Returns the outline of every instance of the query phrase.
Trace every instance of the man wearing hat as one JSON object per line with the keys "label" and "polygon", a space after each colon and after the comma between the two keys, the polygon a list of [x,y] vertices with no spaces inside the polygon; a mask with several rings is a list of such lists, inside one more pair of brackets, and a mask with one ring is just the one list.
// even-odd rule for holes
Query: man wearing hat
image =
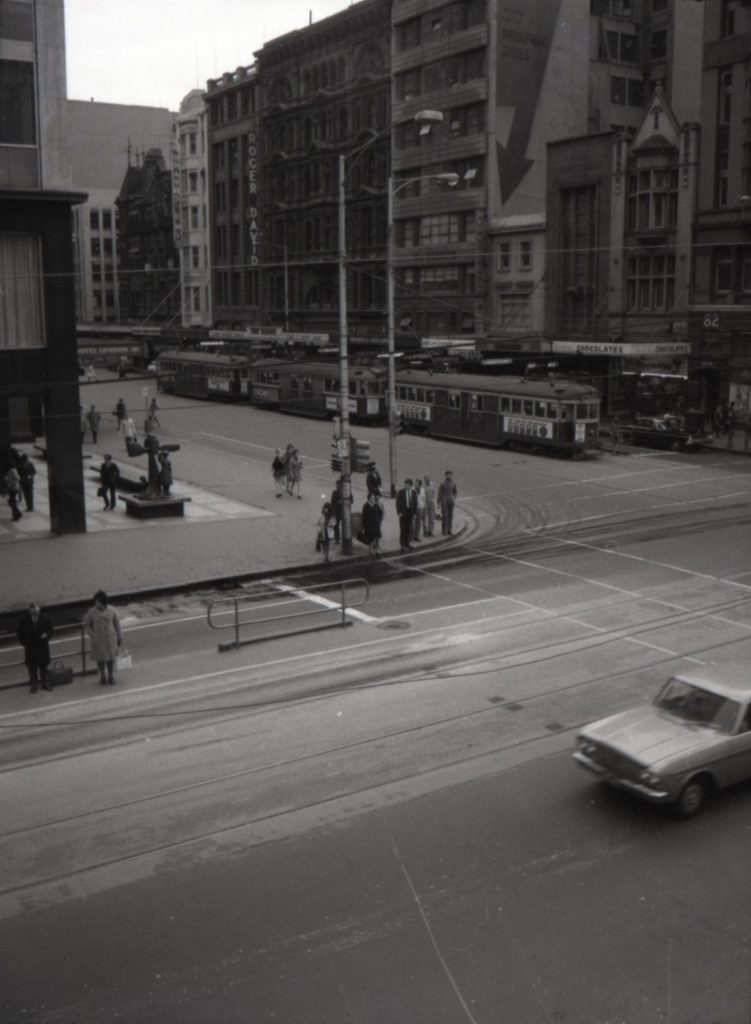
{"label": "man wearing hat", "polygon": [[17,623],[17,637],[25,652],[25,663],[28,670],[31,692],[36,693],[40,679],[44,690],[52,690],[47,681],[47,671],[50,661],[49,641],[55,630],[48,616],[42,613],[37,602],[32,602],[28,610],[22,614]]}
{"label": "man wearing hat", "polygon": [[441,508],[442,516],[442,535],[451,535],[453,531],[453,514],[455,502],[457,495],[457,487],[453,480],[453,475],[451,471],[446,471],[444,480],[439,484],[437,499]]}
{"label": "man wearing hat", "polygon": [[377,497],[382,492],[382,479],[380,474],[376,468],[375,462],[369,462],[367,468],[366,483],[368,495],[375,494]]}

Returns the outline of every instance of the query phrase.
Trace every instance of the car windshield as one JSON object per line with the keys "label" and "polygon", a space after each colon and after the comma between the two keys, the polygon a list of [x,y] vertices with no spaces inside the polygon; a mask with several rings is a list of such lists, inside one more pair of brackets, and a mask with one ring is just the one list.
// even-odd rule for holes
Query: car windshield
{"label": "car windshield", "polygon": [[714,727],[725,732],[730,732],[735,724],[739,710],[739,704],[720,695],[696,686],[677,678],[672,678],[664,686],[655,698],[654,705],[683,720]]}

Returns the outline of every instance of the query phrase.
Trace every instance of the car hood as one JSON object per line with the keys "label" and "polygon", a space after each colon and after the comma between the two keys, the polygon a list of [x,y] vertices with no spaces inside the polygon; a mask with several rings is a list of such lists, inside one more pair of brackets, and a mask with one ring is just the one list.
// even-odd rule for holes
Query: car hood
{"label": "car hood", "polygon": [[653,765],[676,756],[686,755],[697,749],[706,748],[719,734],[712,728],[684,721],[654,707],[646,707],[618,714],[597,722],[581,730],[580,735],[596,742],[601,743],[646,766]]}

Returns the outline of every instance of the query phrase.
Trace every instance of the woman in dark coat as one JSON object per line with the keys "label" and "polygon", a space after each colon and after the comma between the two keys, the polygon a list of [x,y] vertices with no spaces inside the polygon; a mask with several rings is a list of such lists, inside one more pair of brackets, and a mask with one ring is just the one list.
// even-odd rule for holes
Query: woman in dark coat
{"label": "woman in dark coat", "polygon": [[49,641],[55,630],[48,616],[42,613],[38,604],[32,603],[29,608],[19,619],[17,625],[17,637],[25,652],[25,663],[28,669],[31,692],[36,693],[40,679],[44,690],[52,690],[47,681],[47,670],[50,663]]}
{"label": "woman in dark coat", "polygon": [[381,525],[383,517],[383,510],[375,493],[370,493],[367,500],[362,509],[361,527],[365,538],[369,546],[369,552],[372,558],[380,554]]}

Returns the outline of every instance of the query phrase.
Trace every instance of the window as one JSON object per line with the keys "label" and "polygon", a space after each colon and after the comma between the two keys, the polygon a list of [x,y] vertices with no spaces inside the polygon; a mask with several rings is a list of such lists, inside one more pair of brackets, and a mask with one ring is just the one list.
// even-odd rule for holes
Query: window
{"label": "window", "polygon": [[0,233],[0,348],[29,348],[44,347],[46,341],[43,318],[42,266],[39,236],[30,234]]}
{"label": "window", "polygon": [[674,170],[653,169],[639,171],[629,177],[628,222],[629,231],[661,230],[666,231],[675,227],[677,222],[677,206],[678,172]]}
{"label": "window", "polygon": [[498,319],[500,327],[509,328],[529,328],[531,324],[531,316],[530,295],[526,293],[511,293],[501,292],[498,297]]}
{"label": "window", "polygon": [[457,214],[443,214],[423,217],[420,222],[420,245],[426,245],[443,244],[460,241],[459,234],[459,219]]}
{"label": "window", "polygon": [[532,242],[528,240],[526,241],[521,241],[519,249],[519,270],[530,270],[532,267]]}
{"label": "window", "polygon": [[618,105],[625,105],[626,101],[626,81],[623,77],[617,76],[611,76],[611,103]]}
{"label": "window", "polygon": [[716,295],[728,294],[732,288],[732,256],[730,248],[726,247],[720,247],[714,250],[713,257],[713,271],[714,293]]}
{"label": "window", "polygon": [[5,39],[23,42],[34,42],[33,7],[31,3],[14,0],[0,0],[0,36]]}
{"label": "window", "polygon": [[200,246],[191,246],[191,264],[193,268],[200,268]]}
{"label": "window", "polygon": [[90,209],[90,228],[93,230],[99,230],[99,211],[96,209]]}
{"label": "window", "polygon": [[636,36],[632,34],[623,33],[615,31],[607,31],[606,36],[609,57],[611,61],[620,63],[633,64],[636,62]]}
{"label": "window", "polygon": [[112,215],[110,210],[104,210],[102,214],[102,226],[103,230],[108,231],[112,231]]}
{"label": "window", "polygon": [[191,171],[189,174],[189,190],[192,194],[198,192],[198,173],[195,171]]}
{"label": "window", "polygon": [[497,269],[499,273],[504,273],[510,271],[511,267],[511,242],[500,242],[497,253]]}
{"label": "window", "polygon": [[193,229],[198,229],[200,225],[199,224],[199,211],[198,207],[192,206],[190,208],[190,227]]}
{"label": "window", "polygon": [[735,20],[737,5],[737,0],[722,0],[721,23],[721,35],[726,38],[735,34]]}
{"label": "window", "polygon": [[633,79],[629,78],[627,81],[627,104],[630,106],[643,107],[646,99],[645,94],[645,84],[643,80],[639,79]]}
{"label": "window", "polygon": [[731,120],[732,102],[733,74],[732,69],[727,69],[720,72],[719,85],[718,108],[718,123],[721,125],[729,125]]}
{"label": "window", "polygon": [[667,54],[667,30],[656,30],[651,33],[650,38],[650,60],[661,60],[666,58]]}
{"label": "window", "polygon": [[17,145],[36,145],[36,134],[34,71],[34,64],[26,61],[0,60],[0,144]]}
{"label": "window", "polygon": [[675,255],[654,255],[652,256],[630,257],[627,263],[627,302],[629,310],[638,311],[665,311],[671,309],[674,304]]}
{"label": "window", "polygon": [[190,155],[195,155],[197,152],[197,136],[195,132],[190,132],[188,138],[188,150]]}

